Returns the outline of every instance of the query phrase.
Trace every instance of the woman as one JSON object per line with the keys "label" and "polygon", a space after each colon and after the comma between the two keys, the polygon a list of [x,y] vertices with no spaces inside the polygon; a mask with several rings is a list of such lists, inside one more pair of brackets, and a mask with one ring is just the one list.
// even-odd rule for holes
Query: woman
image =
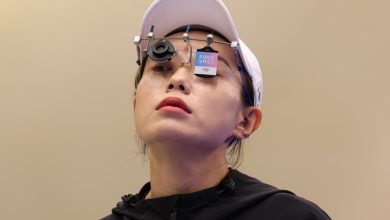
{"label": "woman", "polygon": [[240,41],[229,13],[221,1],[211,0],[160,0],[154,2],[145,15],[141,28],[141,37],[135,38],[139,56],[138,62],[140,66],[135,81],[134,114],[137,131],[150,160],[150,182],[144,185],[138,194],[123,196],[122,200],[104,220],[135,219],[199,219],[203,220],[230,219],[273,219],[330,219],[317,205],[288,192],[263,183],[234,169],[229,168],[229,164],[237,164],[241,147],[241,140],[247,138],[259,127],[262,117],[260,108],[262,87],[260,67],[252,52]]}

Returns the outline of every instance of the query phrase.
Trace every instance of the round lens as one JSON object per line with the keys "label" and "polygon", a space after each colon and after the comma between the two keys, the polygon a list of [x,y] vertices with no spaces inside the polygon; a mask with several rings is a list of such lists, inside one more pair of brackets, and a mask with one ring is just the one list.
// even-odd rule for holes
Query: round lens
{"label": "round lens", "polygon": [[168,48],[169,49],[167,44],[165,43],[159,43],[158,45],[157,43],[153,49],[153,52],[157,55],[167,52]]}
{"label": "round lens", "polygon": [[147,53],[149,57],[153,60],[158,61],[170,60],[175,54],[175,47],[167,40],[164,39],[160,40],[154,44],[151,45]]}

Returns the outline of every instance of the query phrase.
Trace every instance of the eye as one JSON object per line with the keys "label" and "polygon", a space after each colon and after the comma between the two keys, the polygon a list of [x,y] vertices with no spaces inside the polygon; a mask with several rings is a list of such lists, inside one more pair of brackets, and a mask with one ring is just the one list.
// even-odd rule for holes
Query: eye
{"label": "eye", "polygon": [[218,70],[216,74],[217,77],[224,77],[226,75],[226,71],[222,71]]}
{"label": "eye", "polygon": [[172,69],[171,65],[167,64],[156,64],[153,68],[152,67],[153,71],[157,72],[161,72],[162,73],[171,71]]}

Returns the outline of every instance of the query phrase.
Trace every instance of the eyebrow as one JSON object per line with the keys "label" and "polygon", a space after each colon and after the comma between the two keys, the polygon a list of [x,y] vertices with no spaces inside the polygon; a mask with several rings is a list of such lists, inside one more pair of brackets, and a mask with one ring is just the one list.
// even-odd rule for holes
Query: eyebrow
{"label": "eyebrow", "polygon": [[220,56],[218,56],[218,60],[224,63],[229,67],[231,68],[231,67],[226,59]]}

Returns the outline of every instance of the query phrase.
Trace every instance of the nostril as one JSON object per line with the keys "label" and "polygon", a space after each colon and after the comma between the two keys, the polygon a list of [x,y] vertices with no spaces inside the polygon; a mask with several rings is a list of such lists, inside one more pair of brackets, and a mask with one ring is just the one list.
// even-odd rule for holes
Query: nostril
{"label": "nostril", "polygon": [[171,83],[168,88],[171,89],[175,88],[174,87]]}
{"label": "nostril", "polygon": [[183,85],[181,85],[179,86],[180,90],[184,90],[183,91],[185,90]]}

